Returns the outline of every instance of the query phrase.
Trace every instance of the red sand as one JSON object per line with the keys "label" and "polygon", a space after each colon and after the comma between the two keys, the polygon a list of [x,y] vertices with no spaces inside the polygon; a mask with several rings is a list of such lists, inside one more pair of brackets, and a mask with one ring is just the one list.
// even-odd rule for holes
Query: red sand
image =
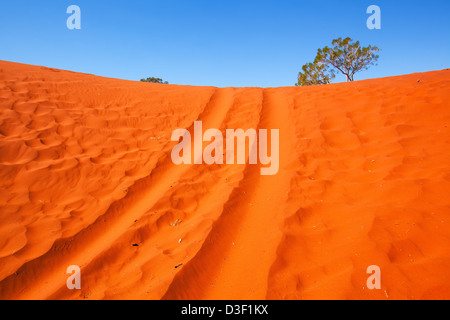
{"label": "red sand", "polygon": [[[35,66],[0,61],[0,299],[423,299],[450,298],[450,70],[331,85],[299,88],[225,88],[160,85],[112,79]],[[192,127],[195,120],[203,120],[203,129],[251,128],[280,129],[280,170],[276,176],[260,176],[260,165],[173,165],[169,154],[176,143],[169,141],[174,129]],[[82,290],[69,290],[66,286],[68,265],[81,266]],[[366,289],[367,269],[371,264],[381,267],[381,290]]]}

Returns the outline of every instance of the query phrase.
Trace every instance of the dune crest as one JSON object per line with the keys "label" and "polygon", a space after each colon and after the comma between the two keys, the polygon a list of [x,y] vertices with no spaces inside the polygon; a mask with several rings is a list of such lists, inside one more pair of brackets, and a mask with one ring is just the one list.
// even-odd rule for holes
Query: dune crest
{"label": "dune crest", "polygon": [[[0,61],[0,299],[423,299],[450,298],[450,155],[448,151],[450,142],[450,74],[447,70],[324,86],[272,88],[217,88],[152,84],[106,78],[43,67]],[[195,121],[202,121],[203,132],[209,129],[279,129],[279,172],[272,176],[260,176],[261,164],[174,165],[170,153],[177,143],[170,140],[174,129],[185,128],[193,134]],[[69,290],[66,285],[67,266],[81,266],[81,290]],[[367,267],[378,265],[381,271],[381,290],[370,290],[366,287]]]}

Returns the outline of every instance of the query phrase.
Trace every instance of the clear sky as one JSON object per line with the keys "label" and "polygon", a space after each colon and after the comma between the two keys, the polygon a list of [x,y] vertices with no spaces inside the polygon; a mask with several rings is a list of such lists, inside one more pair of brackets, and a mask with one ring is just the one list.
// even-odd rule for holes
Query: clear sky
{"label": "clear sky", "polygon": [[[362,45],[376,45],[382,49],[378,65],[355,76],[357,80],[450,68],[450,0],[321,0],[152,0],[1,0],[0,5],[0,60],[4,60],[51,67],[122,79],[135,80],[151,76],[160,77],[172,84],[209,85],[221,87],[232,86],[257,86],[262,87],[293,86],[302,65],[314,59],[317,49],[331,44],[332,39],[347,36],[360,41]],[[373,4],[381,8],[381,30],[370,30],[366,27],[367,7]],[[81,30],[69,30],[65,23],[69,16],[66,12],[68,5],[78,5],[81,9]],[[335,82],[345,81],[344,77],[336,77]]]}

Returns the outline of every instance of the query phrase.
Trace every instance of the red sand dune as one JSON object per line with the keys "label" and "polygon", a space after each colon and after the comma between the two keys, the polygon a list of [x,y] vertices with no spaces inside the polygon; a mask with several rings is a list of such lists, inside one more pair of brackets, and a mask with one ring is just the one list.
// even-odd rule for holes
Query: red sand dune
{"label": "red sand dune", "polygon": [[[47,68],[0,61],[0,299],[423,299],[450,298],[450,70],[331,85],[299,88],[224,88],[163,85],[119,80]],[[260,165],[173,165],[169,154],[176,143],[169,140],[176,128],[192,128],[195,120],[203,120],[203,129],[280,128],[280,170],[276,176],[260,176]],[[81,266],[82,290],[68,290],[66,268],[71,265]],[[377,264],[381,269],[381,290],[368,290],[366,268]]]}

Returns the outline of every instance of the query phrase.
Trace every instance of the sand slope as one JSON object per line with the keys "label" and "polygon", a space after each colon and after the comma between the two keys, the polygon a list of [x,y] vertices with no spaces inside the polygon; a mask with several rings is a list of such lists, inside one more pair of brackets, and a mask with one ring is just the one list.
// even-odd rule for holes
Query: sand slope
{"label": "sand slope", "polygon": [[[417,299],[450,298],[450,75],[449,70],[356,82],[304,88],[223,88],[162,85],[103,78],[91,75],[0,61],[0,299]],[[260,165],[174,165],[169,156],[175,144],[169,140],[174,129],[192,128],[195,120],[203,121],[203,129],[271,128],[280,129],[280,170],[276,176],[260,176]],[[82,268],[82,290],[67,290],[67,266],[75,264]],[[381,266],[382,290],[368,290],[366,268],[371,265]]]}

